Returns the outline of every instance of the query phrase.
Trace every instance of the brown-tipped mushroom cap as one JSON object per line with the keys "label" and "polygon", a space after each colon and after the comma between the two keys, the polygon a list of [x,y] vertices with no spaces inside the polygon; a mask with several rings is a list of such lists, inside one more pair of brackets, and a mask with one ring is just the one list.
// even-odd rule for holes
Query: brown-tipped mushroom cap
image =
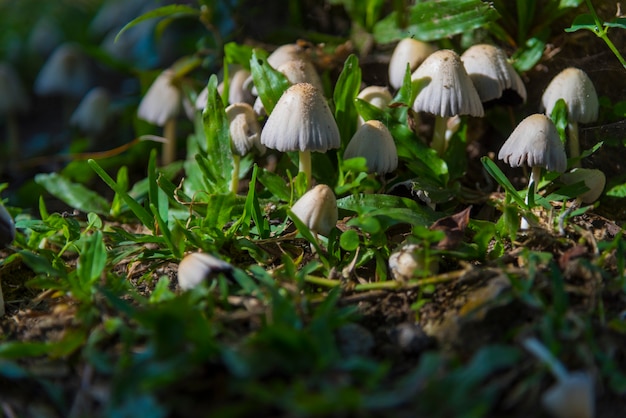
{"label": "brown-tipped mushroom cap", "polygon": [[480,98],[459,57],[453,50],[441,50],[433,53],[422,63],[412,75],[412,80],[420,80],[424,85],[418,94],[413,105],[415,111],[421,111],[444,117],[459,115],[483,116],[484,112]]}
{"label": "brown-tipped mushroom cap", "polygon": [[568,120],[583,123],[587,123],[595,121],[598,117],[599,105],[597,93],[593,84],[585,72],[577,68],[570,67],[563,70],[552,79],[545,91],[542,97],[542,105],[548,115],[551,113],[557,101],[562,98],[566,103],[568,110]]}
{"label": "brown-tipped mushroom cap", "polygon": [[554,123],[549,118],[542,114],[534,114],[529,116],[520,122],[503,145],[497,157],[512,167],[518,167],[524,165],[531,167],[541,167],[551,171],[564,172],[567,164],[565,152]]}
{"label": "brown-tipped mushroom cap", "polygon": [[175,72],[171,69],[167,69],[158,76],[148,90],[140,103],[137,113],[138,117],[158,126],[164,126],[167,121],[175,117],[179,114],[181,107],[181,93],[179,89],[172,84]]}
{"label": "brown-tipped mushroom cap", "polygon": [[265,151],[265,147],[260,142],[260,138],[261,128],[257,120],[257,116],[252,107],[247,103],[236,103],[229,106],[225,109],[226,114],[229,120],[229,130],[231,138],[231,148],[234,154],[240,156],[244,156],[250,152],[254,146],[262,155]]}
{"label": "brown-tipped mushroom cap", "polygon": [[81,101],[72,115],[70,119],[70,125],[76,127],[86,134],[96,136],[103,133],[107,124],[109,107],[110,101],[110,97],[106,89],[101,87],[97,87],[90,90]]}
{"label": "brown-tipped mushroom cap", "polygon": [[365,157],[369,171],[384,174],[394,171],[397,167],[398,163],[398,159],[397,150],[392,136],[388,129],[382,122],[375,120],[369,120],[362,125],[356,132],[348,144],[344,153],[344,159],[359,157]]}
{"label": "brown-tipped mushroom cap", "polygon": [[289,151],[316,151],[323,152],[333,148],[340,148],[340,134],[335,120],[325,100],[320,91],[308,83],[299,83],[288,88],[282,95],[269,117],[262,131],[261,138],[261,143],[269,148],[284,152]]}
{"label": "brown-tipped mushroom cap", "polygon": [[178,269],[178,283],[181,290],[190,290],[197,286],[204,281],[215,277],[220,273],[228,274],[232,272],[232,266],[228,263],[216,257],[209,254],[197,252],[198,253],[192,253],[184,257],[179,264]]}
{"label": "brown-tipped mushroom cap", "polygon": [[338,209],[335,195],[328,185],[320,184],[307,192],[297,201],[293,205],[291,211],[312,231],[327,236],[336,225],[338,218]]}
{"label": "brown-tipped mushroom cap", "polygon": [[29,106],[29,100],[28,96],[23,88],[19,78],[16,72],[10,64],[6,63],[0,63],[0,114],[6,114],[26,111]]}
{"label": "brown-tipped mushroom cap", "polygon": [[361,99],[381,109],[388,105],[393,99],[392,95],[386,87],[378,86],[369,86],[361,90],[357,96],[357,98]]}
{"label": "brown-tipped mushroom cap", "polygon": [[285,76],[291,84],[304,83],[310,83],[321,92],[323,91],[323,85],[315,67],[310,61],[303,59],[293,59],[283,63],[276,68],[278,71],[285,75]]}
{"label": "brown-tipped mushroom cap", "polygon": [[268,56],[267,61],[273,68],[277,69],[281,65],[286,62],[291,60],[302,59],[308,59],[305,52],[305,48],[297,44],[286,44],[282,45],[275,50]]}
{"label": "brown-tipped mushroom cap", "polygon": [[74,97],[82,97],[89,88],[91,83],[91,74],[89,61],[78,45],[67,43],[61,45],[55,49],[41,69],[35,81],[34,90],[37,95],[53,95],[57,94]]}
{"label": "brown-tipped mushroom cap", "polygon": [[473,83],[483,103],[500,98],[506,90],[510,90],[516,93],[522,101],[526,101],[527,94],[526,89],[520,77],[515,70],[512,65],[508,62],[507,57],[503,50],[495,46],[486,44],[478,44],[469,48],[461,55],[461,59],[465,68]]}
{"label": "brown-tipped mushroom cap", "polygon": [[389,84],[395,89],[399,89],[402,85],[408,63],[411,73],[430,55],[437,49],[434,46],[424,42],[410,38],[406,38],[399,41],[394,50],[391,56],[388,69],[389,79]]}

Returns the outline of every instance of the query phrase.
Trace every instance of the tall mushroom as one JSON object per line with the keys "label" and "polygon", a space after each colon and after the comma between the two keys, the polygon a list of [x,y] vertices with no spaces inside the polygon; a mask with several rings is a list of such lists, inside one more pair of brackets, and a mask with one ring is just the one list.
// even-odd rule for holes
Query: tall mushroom
{"label": "tall mushroom", "polygon": [[[531,168],[531,173],[529,181],[529,188],[526,198],[528,204],[530,194],[536,192],[537,185],[541,177],[541,169],[563,173],[567,165],[566,155],[557,130],[551,119],[542,114],[533,114],[521,121],[505,142],[499,151],[498,158],[513,167],[527,166]],[[520,228],[527,229],[529,224],[524,217]]]}
{"label": "tall mushroom", "polygon": [[447,142],[445,138],[446,124],[449,117],[457,115],[468,115],[482,117],[484,113],[480,98],[457,53],[450,50],[441,50],[433,53],[422,63],[412,75],[412,80],[420,82],[423,86],[419,92],[413,104],[413,109],[418,112],[422,111],[435,115],[435,125],[431,147],[436,150],[439,155],[443,155],[447,147]]}
{"label": "tall mushroom", "polygon": [[489,102],[500,98],[508,92],[512,92],[517,96],[518,100],[526,101],[527,93],[522,80],[508,60],[505,52],[501,49],[495,46],[487,44],[477,44],[469,48],[461,55],[461,59],[465,68],[475,87],[483,103]]}
{"label": "tall mushroom", "polygon": [[306,174],[307,188],[312,187],[311,164],[311,151],[326,152],[327,150],[340,147],[340,136],[338,127],[332,113],[321,92],[309,83],[298,83],[288,88],[283,94],[270,114],[261,134],[261,143],[269,148],[283,152],[294,151],[299,151],[299,171]]}
{"label": "tall mushroom", "polygon": [[163,127],[164,135],[166,141],[163,147],[162,164],[167,165],[174,161],[176,156],[176,119],[181,109],[181,91],[174,83],[175,72],[171,69],[167,69],[160,74],[149,88],[141,101],[136,114],[139,118],[156,125]]}
{"label": "tall mushroom", "polygon": [[229,130],[231,142],[231,146],[234,162],[234,166],[231,185],[231,192],[236,193],[238,188],[239,176],[240,158],[248,154],[255,147],[262,155],[265,151],[265,146],[260,143],[260,138],[261,128],[257,120],[257,116],[252,107],[247,103],[236,103],[229,106],[225,109],[226,115],[229,121]]}
{"label": "tall mushroom", "polygon": [[570,158],[577,158],[580,154],[580,149],[578,131],[578,123],[589,123],[598,119],[599,103],[597,93],[592,82],[585,72],[577,68],[570,67],[563,70],[552,79],[542,96],[542,105],[547,115],[551,114],[554,107],[559,99],[563,99],[567,107]]}

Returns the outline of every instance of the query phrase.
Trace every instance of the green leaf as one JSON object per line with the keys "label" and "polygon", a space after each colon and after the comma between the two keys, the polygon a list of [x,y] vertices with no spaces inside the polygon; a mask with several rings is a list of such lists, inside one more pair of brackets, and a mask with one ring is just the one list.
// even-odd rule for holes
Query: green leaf
{"label": "green leaf", "polygon": [[283,177],[279,175],[264,169],[260,174],[258,178],[259,182],[264,185],[271,194],[273,196],[285,202],[291,202],[292,197],[291,195],[291,191]]}
{"label": "green leaf", "polygon": [[419,2],[409,9],[409,25],[405,28],[400,28],[396,25],[399,19],[396,10],[374,25],[373,35],[378,43],[387,43],[407,37],[412,37],[424,41],[431,41],[445,38],[457,34],[471,31],[499,18],[499,12],[488,3],[478,0],[442,0],[438,1]]}
{"label": "green leaf", "polygon": [[551,119],[555,125],[559,134],[562,143],[566,142],[567,135],[568,119],[568,110],[567,105],[564,99],[560,98],[555,104],[550,116]]}
{"label": "green leaf", "polygon": [[106,264],[107,258],[106,248],[104,244],[103,236],[101,231],[97,230],[83,242],[77,266],[77,273],[84,289],[88,289],[94,282],[100,278]]}
{"label": "green leaf", "polygon": [[207,143],[207,156],[211,162],[205,167],[210,175],[209,181],[213,187],[211,193],[220,193],[229,191],[234,166],[231,149],[229,127],[229,123],[225,111],[223,103],[217,91],[217,75],[212,75],[209,80],[208,85],[208,92],[207,105],[203,113],[204,130]]}
{"label": "green leaf", "polygon": [[62,176],[56,173],[52,173],[46,174],[42,173],[35,176],[35,182],[45,188],[51,194],[71,207],[79,210],[83,212],[92,212],[104,215],[109,214],[109,202],[98,194],[80,184],[74,183]]}
{"label": "green leaf", "polygon": [[134,19],[123,27],[118,33],[115,38],[115,42],[117,42],[118,38],[127,30],[144,21],[155,18],[164,17],[200,16],[200,11],[185,5],[174,4],[157,8],[150,11]]}
{"label": "green leaf", "polygon": [[[118,171],[117,176],[117,183],[121,190],[128,191],[129,185],[128,170],[126,166],[122,166]],[[111,206],[110,213],[114,218],[120,215],[122,211],[122,207],[123,199],[118,193],[115,193]]]}
{"label": "green leaf", "polygon": [[604,26],[613,28],[617,28],[626,29],[626,17],[618,17],[609,22],[604,22]]}
{"label": "green leaf", "polygon": [[594,32],[598,29],[595,22],[594,17],[590,14],[582,14],[577,16],[576,17],[570,27],[565,29],[565,32],[574,32],[583,29],[589,30]]}
{"label": "green leaf", "polygon": [[323,251],[318,241],[311,230],[309,229],[307,225],[303,222],[289,209],[287,212],[290,219],[292,220],[298,231],[304,238],[312,244],[318,254],[323,254]]}
{"label": "green leaf", "polygon": [[119,195],[129,207],[131,210],[144,225],[152,231],[154,231],[154,222],[152,216],[136,201],[127,193],[123,186],[115,182],[99,165],[95,160],[89,158],[88,163],[91,167],[105,183]]}
{"label": "green leaf", "polygon": [[530,70],[541,59],[548,38],[550,34],[550,28],[545,28],[527,40],[523,47],[519,48],[512,56],[513,64],[517,71],[522,72]]}
{"label": "green leaf", "polygon": [[224,46],[224,50],[225,60],[227,64],[236,64],[240,65],[246,69],[250,71],[250,64],[253,52],[253,48],[247,45],[241,45],[234,42],[229,42]]}
{"label": "green leaf", "polygon": [[495,163],[490,159],[485,156],[480,159],[485,169],[505,190],[518,205],[523,208],[527,208],[526,204],[523,197],[519,194],[508,179]]}
{"label": "green leaf", "polygon": [[349,251],[354,251],[359,247],[360,243],[359,235],[356,231],[352,229],[348,229],[341,234],[340,239],[340,245],[344,250]]}
{"label": "green leaf", "polygon": [[342,146],[343,150],[356,130],[357,120],[357,112],[355,106],[354,101],[358,94],[361,86],[361,70],[359,66],[359,61],[356,55],[351,54],[346,60],[335,86],[333,96],[335,107],[335,118],[340,131]]}
{"label": "green leaf", "polygon": [[283,74],[271,67],[267,61],[267,54],[264,50],[254,49],[250,61],[250,68],[254,83],[267,114],[271,114],[272,111],[285,90],[289,88],[291,84]]}
{"label": "green leaf", "polygon": [[255,164],[246,200],[245,209],[248,213],[250,213],[257,229],[257,232],[261,239],[269,238],[269,234],[270,232],[268,220],[264,217],[259,204],[255,188],[258,166]]}

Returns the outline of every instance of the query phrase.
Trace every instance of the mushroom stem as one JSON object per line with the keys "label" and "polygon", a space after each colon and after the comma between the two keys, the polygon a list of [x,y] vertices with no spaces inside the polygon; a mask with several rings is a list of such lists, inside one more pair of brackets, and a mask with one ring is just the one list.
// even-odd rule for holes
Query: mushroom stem
{"label": "mushroom stem", "polygon": [[564,382],[568,378],[569,374],[563,365],[540,341],[533,337],[524,340],[522,343],[525,348],[548,367],[555,378],[560,382]]}
{"label": "mushroom stem", "polygon": [[240,156],[235,153],[233,153],[233,169],[231,181],[231,191],[233,194],[237,194],[239,182],[240,160]]}
{"label": "mushroom stem", "polygon": [[431,143],[431,147],[436,151],[439,156],[442,156],[446,150],[447,146],[446,133],[446,129],[448,117],[436,116],[432,142]]}
{"label": "mushroom stem", "polygon": [[[578,130],[578,122],[574,121],[569,121],[568,125],[569,141],[570,158],[576,158],[580,156],[580,148]],[[572,167],[580,167],[580,160],[573,163]]]}
{"label": "mushroom stem", "polygon": [[162,153],[162,165],[165,166],[171,163],[175,160],[176,156],[176,118],[169,118],[165,123],[163,128],[163,132],[164,136],[167,141],[163,144]]}
{"label": "mushroom stem", "polygon": [[[525,201],[526,204],[529,204],[530,199],[530,195],[536,193],[537,189],[537,185],[540,180],[541,176],[541,166],[533,166],[531,170],[529,181],[529,189],[528,189]],[[520,225],[520,229],[524,230],[529,228],[529,224],[526,218],[522,217],[521,223]]]}
{"label": "mushroom stem", "polygon": [[299,172],[304,172],[306,176],[306,188],[307,190],[311,189],[312,181],[311,157],[310,151],[299,151]]}

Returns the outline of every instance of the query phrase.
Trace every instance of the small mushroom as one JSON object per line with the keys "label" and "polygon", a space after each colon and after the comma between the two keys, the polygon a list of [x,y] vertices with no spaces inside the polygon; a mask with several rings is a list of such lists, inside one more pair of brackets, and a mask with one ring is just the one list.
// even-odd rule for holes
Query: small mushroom
{"label": "small mushroom", "polygon": [[461,59],[465,68],[473,83],[483,103],[493,101],[504,96],[506,92],[513,92],[517,97],[517,102],[522,101],[526,101],[527,93],[524,84],[512,65],[510,64],[504,51],[496,46],[485,44],[477,44],[469,48],[461,55]]}
{"label": "small mushroom", "polygon": [[232,265],[220,259],[209,254],[197,252],[186,255],[180,262],[178,268],[178,285],[182,291],[190,290],[196,287],[206,280],[214,278],[220,273],[227,274],[232,274]]}
{"label": "small mushroom", "polygon": [[239,171],[240,158],[248,154],[255,147],[262,155],[265,151],[265,146],[260,143],[260,138],[261,128],[257,120],[257,116],[252,107],[247,103],[236,103],[230,105],[225,109],[226,115],[229,121],[229,130],[231,142],[231,149],[233,154],[234,164],[231,186],[231,192],[236,193],[238,189]]}
{"label": "small mushroom", "polygon": [[456,52],[449,50],[441,50],[433,53],[422,63],[412,75],[412,80],[420,82],[423,86],[418,93],[412,108],[418,112],[426,112],[435,115],[435,125],[431,147],[437,151],[442,156],[448,146],[445,138],[446,124],[448,118],[457,115],[468,115],[480,117],[485,114],[478,94],[462,63],[460,58]]}
{"label": "small mushroom", "polygon": [[282,95],[266,122],[261,134],[261,143],[269,148],[283,152],[294,151],[299,151],[299,171],[305,173],[308,189],[312,186],[311,167],[311,151],[325,152],[330,149],[340,147],[340,137],[339,130],[333,115],[321,92],[309,83],[298,83],[288,88]]}
{"label": "small mushroom", "polygon": [[110,96],[107,90],[102,87],[97,87],[90,90],[81,101],[70,118],[70,125],[75,127],[85,134],[93,138],[96,138],[103,134],[107,125],[110,100]]}
{"label": "small mushroom", "polygon": [[175,72],[171,69],[167,69],[160,74],[154,81],[145,94],[139,105],[137,112],[138,117],[148,122],[163,128],[166,141],[163,147],[162,164],[167,165],[174,161],[176,156],[176,119],[180,112],[182,99],[181,91],[174,83]]}
{"label": "small mushroom", "polygon": [[583,182],[589,190],[576,197],[575,201],[567,210],[563,212],[559,218],[559,230],[561,235],[565,235],[564,222],[571,212],[583,203],[590,204],[594,202],[599,198],[603,191],[606,183],[606,177],[602,171],[597,169],[573,168],[572,170],[562,175],[561,180],[568,185]]}
{"label": "small mushroom", "polygon": [[[563,173],[567,165],[565,152],[556,128],[550,118],[542,114],[533,114],[522,120],[507,139],[499,151],[498,158],[513,167],[527,166],[532,169],[529,181],[529,189],[526,199],[527,203],[530,195],[536,192],[537,185],[541,177],[541,169]],[[521,229],[528,229],[527,220],[523,218]]]}
{"label": "small mushroom", "polygon": [[336,198],[334,193],[330,187],[321,183],[308,191],[292,205],[291,211],[312,231],[327,237],[338,222],[338,211]]}
{"label": "small mushroom", "polygon": [[43,96],[58,95],[75,98],[79,98],[83,96],[91,86],[91,73],[89,61],[87,57],[78,45],[70,43],[66,43],[60,45],[55,49],[39,72],[35,81],[34,90],[36,94]]}
{"label": "small mushroom", "polygon": [[563,99],[567,106],[568,124],[569,144],[570,158],[575,158],[580,156],[580,148],[578,132],[578,123],[589,123],[598,119],[599,103],[597,93],[592,82],[585,72],[577,68],[570,67],[563,70],[553,78],[544,92],[541,101],[547,115],[551,114],[554,107],[559,99]]}
{"label": "small mushroom", "polygon": [[398,42],[391,56],[388,69],[389,79],[389,84],[396,90],[402,86],[408,64],[411,72],[415,71],[418,66],[430,55],[437,49],[434,46],[424,42],[411,38],[404,38]]}
{"label": "small mushroom", "polygon": [[397,149],[392,136],[387,127],[381,122],[377,120],[369,120],[362,125],[355,133],[348,144],[344,153],[344,159],[359,157],[364,157],[370,173],[386,174],[396,170],[398,163],[398,158]]}
{"label": "small mushroom", "polygon": [[406,243],[389,256],[389,269],[395,280],[406,282],[418,276],[423,276],[424,273],[433,275],[437,273],[439,268],[439,264],[434,257],[429,257],[427,250],[416,244],[410,243]]}
{"label": "small mushroom", "polygon": [[[380,109],[384,109],[386,107],[392,102],[393,98],[390,92],[386,87],[378,86],[369,86],[361,90],[357,96],[357,98],[363,100],[376,107]],[[364,119],[359,115],[358,122],[358,126],[360,126],[364,123]]]}

